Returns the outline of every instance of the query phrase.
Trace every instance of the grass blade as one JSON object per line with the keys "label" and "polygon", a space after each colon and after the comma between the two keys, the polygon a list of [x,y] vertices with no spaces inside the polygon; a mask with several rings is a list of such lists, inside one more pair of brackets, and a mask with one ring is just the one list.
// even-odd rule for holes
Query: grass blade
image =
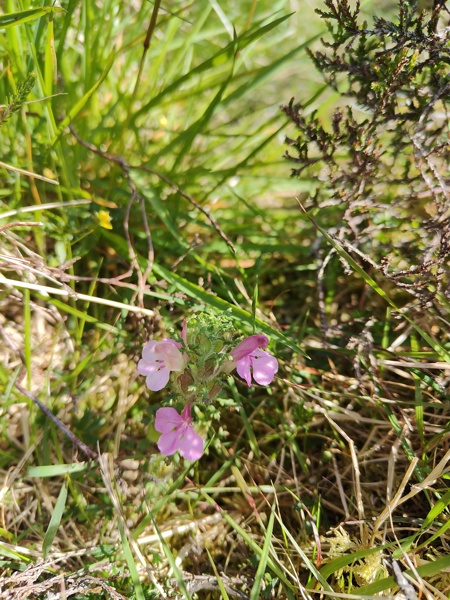
{"label": "grass blade", "polygon": [[334,573],[340,570],[358,560],[377,553],[381,552],[386,549],[392,547],[397,542],[391,542],[391,543],[367,549],[340,556],[337,558],[324,565],[320,571],[320,576],[326,580]]}
{"label": "grass blade", "polygon": [[309,215],[305,209],[300,205],[302,209],[308,218],[313,224],[322,234],[330,244],[337,252],[364,280],[376,292],[396,311],[408,322],[445,362],[450,362],[450,354],[425,331],[418,326],[416,322],[398,308],[387,294],[364,270],[341,245],[336,239],[329,235],[327,231],[318,224],[313,217]]}
{"label": "grass blade", "polygon": [[38,19],[51,13],[64,11],[61,7],[47,6],[46,7],[34,8],[27,10],[1,15],[0,16],[0,29],[6,29],[6,28],[18,25]]}
{"label": "grass blade", "polygon": [[224,93],[233,77],[235,55],[234,55],[230,72],[228,76],[211,102],[206,109],[203,115],[194,123],[189,127],[168,146],[172,150],[173,146],[183,143],[182,147],[178,153],[173,169],[175,170],[183,158],[188,152],[192,145],[196,136],[205,130],[215,111],[215,110],[221,102]]}
{"label": "grass blade", "polygon": [[156,521],[152,519],[153,526],[158,536],[165,555],[170,565],[172,571],[177,581],[185,600],[192,600],[191,596],[188,590],[187,590],[183,576],[169,547],[158,527]]}
{"label": "grass blade", "polygon": [[63,514],[66,502],[67,496],[67,489],[65,481],[62,486],[53,512],[46,532],[44,537],[42,551],[45,559],[52,544],[60,524]]}
{"label": "grass blade", "polygon": [[222,600],[229,600],[229,597],[221,577],[214,562],[213,558],[210,553],[208,549],[206,547],[206,551],[215,576],[217,581],[220,592],[222,596]]}
{"label": "grass blade", "polygon": [[[260,547],[237,522],[228,514],[224,510],[220,513],[225,520],[236,532],[248,546],[251,550],[261,558],[262,554],[262,550]],[[267,567],[282,581],[285,586],[285,590],[292,599],[294,597],[290,595],[295,591],[293,585],[287,578],[284,572],[271,557],[267,557]],[[217,509],[217,502],[202,490],[202,495],[210,505]]]}
{"label": "grass blade", "polygon": [[239,87],[227,96],[221,103],[225,106],[237,100],[269,78],[288,61],[306,48],[320,36],[320,34],[316,34],[292,50],[263,68],[259,69],[251,79]]}
{"label": "grass blade", "polygon": [[238,52],[242,50],[250,44],[266,34],[292,16],[293,12],[279,18],[263,26],[247,32],[242,35],[237,37],[235,41],[231,42],[224,48],[202,63],[169,85],[161,92],[137,111],[133,117],[133,122],[142,115],[148,112],[149,109],[161,103],[162,98],[171,93],[177,90],[187,81],[193,77],[206,71],[227,61],[227,57],[234,53],[236,44]]}
{"label": "grass blade", "polygon": [[63,464],[53,465],[49,465],[33,467],[29,467],[27,473],[27,477],[34,478],[42,478],[59,476],[64,475],[72,474],[85,471],[88,467],[88,463],[83,462],[79,463]]}
{"label": "grass blade", "polygon": [[136,596],[136,600],[146,600],[145,596],[139,576],[138,570],[136,564],[127,536],[123,527],[122,520],[120,516],[118,519],[118,527],[121,539],[123,551],[133,584]]}
{"label": "grass blade", "polygon": [[272,536],[274,521],[276,504],[274,503],[272,506],[269,520],[265,534],[264,542],[255,578],[250,594],[250,600],[259,600],[261,591],[263,578],[265,574],[269,557],[269,551],[271,547]]}
{"label": "grass blade", "polygon": [[227,311],[237,320],[246,325],[252,330],[255,323],[258,329],[273,339],[290,348],[295,351],[305,355],[299,346],[274,328],[257,318],[253,319],[252,314],[247,311],[228,302],[206,291],[199,286],[190,282],[179,275],[169,271],[163,267],[154,263],[153,267],[153,271],[159,276],[169,283],[171,283],[184,293],[209,307],[219,311]]}

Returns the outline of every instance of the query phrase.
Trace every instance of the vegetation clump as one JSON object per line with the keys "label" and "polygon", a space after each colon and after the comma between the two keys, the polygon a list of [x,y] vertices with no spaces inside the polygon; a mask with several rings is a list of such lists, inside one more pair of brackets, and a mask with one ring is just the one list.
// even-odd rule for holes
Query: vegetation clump
{"label": "vegetation clump", "polygon": [[[134,2],[69,2],[64,11],[53,5],[20,10],[9,0],[0,19],[1,74],[0,257],[0,600],[55,599],[312,600],[319,597],[443,597],[448,594],[450,494],[447,490],[450,430],[448,298],[448,93],[449,31],[444,3],[427,14],[400,0],[396,14],[389,1],[383,18],[372,17],[373,4],[334,0],[300,2],[301,12],[287,13],[285,0]],[[302,104],[292,101],[279,111],[280,99],[291,97],[298,78],[302,84]],[[293,179],[282,155],[285,131]]]}
{"label": "vegetation clump", "polygon": [[317,115],[317,109],[308,114],[302,106],[293,100],[283,108],[299,132],[297,138],[288,138],[286,158],[295,164],[292,171],[293,176],[316,175],[321,182],[307,207],[321,207],[322,220],[328,212],[341,223],[332,233],[348,251],[368,268],[418,300],[418,310],[430,302],[440,312],[449,299],[449,282],[447,264],[450,253],[450,231],[448,166],[450,159],[448,132],[450,39],[449,28],[437,23],[443,7],[438,4],[431,15],[417,11],[417,5],[403,0],[399,2],[397,18],[392,20],[374,16],[371,26],[361,18],[359,1],[353,9],[347,0],[325,0],[326,10],[316,10],[327,24],[330,39],[321,40],[326,51],[309,51],[312,60],[327,82],[339,95],[339,104],[326,125]]}

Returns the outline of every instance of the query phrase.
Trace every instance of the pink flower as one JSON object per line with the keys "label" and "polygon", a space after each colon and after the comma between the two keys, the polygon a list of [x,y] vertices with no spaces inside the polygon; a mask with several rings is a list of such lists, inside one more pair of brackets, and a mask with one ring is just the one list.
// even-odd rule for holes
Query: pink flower
{"label": "pink flower", "polygon": [[262,334],[253,335],[245,339],[241,342],[231,351],[231,355],[236,365],[237,373],[247,382],[248,386],[251,386],[252,373],[255,381],[261,385],[268,385],[273,381],[275,373],[278,371],[278,363],[275,357],[260,348],[266,348],[268,344],[268,338]]}
{"label": "pink flower", "polygon": [[159,391],[167,385],[171,371],[182,372],[184,369],[188,360],[186,355],[181,353],[179,349],[181,344],[171,339],[166,338],[161,341],[151,341],[144,345],[141,359],[138,364],[137,369],[141,375],[147,375],[146,384],[149,389],[153,391]]}
{"label": "pink flower", "polygon": [[188,403],[180,415],[173,407],[160,408],[156,413],[155,429],[162,434],[158,441],[158,448],[162,454],[169,456],[179,450],[182,457],[191,461],[197,460],[202,456],[204,447],[203,439],[196,433],[191,425],[192,421],[191,412],[191,405]]}

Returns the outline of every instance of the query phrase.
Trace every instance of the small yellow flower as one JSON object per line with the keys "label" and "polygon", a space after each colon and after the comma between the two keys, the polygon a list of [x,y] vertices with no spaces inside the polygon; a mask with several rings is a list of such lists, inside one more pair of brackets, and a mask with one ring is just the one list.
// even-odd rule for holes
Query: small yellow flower
{"label": "small yellow flower", "polygon": [[111,221],[111,216],[109,212],[104,210],[101,210],[96,213],[97,215],[98,221],[100,226],[104,228],[109,230],[113,229]]}

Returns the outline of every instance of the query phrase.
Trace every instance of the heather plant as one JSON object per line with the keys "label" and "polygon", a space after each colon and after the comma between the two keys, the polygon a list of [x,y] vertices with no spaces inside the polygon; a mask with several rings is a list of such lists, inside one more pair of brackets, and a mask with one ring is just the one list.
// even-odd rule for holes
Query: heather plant
{"label": "heather plant", "polygon": [[371,25],[360,15],[360,1],[353,6],[346,0],[324,0],[325,8],[317,11],[327,24],[328,36],[322,40],[324,49],[309,52],[312,61],[329,86],[338,92],[341,101],[326,124],[317,115],[317,110],[307,112],[300,102],[291,101],[282,108],[296,127],[299,136],[287,138],[286,158],[294,164],[292,175],[296,177],[316,176],[321,183],[304,205],[308,208],[321,207],[319,221],[327,225],[333,220],[340,224],[328,230],[352,256],[398,289],[406,292],[419,302],[418,308],[430,303],[439,311],[448,303],[448,260],[450,253],[448,178],[447,173],[450,156],[448,140],[448,65],[450,54],[448,27],[438,21],[445,7],[438,2],[431,14],[417,10],[416,4],[402,0],[398,3],[398,15],[392,20],[374,15]]}

